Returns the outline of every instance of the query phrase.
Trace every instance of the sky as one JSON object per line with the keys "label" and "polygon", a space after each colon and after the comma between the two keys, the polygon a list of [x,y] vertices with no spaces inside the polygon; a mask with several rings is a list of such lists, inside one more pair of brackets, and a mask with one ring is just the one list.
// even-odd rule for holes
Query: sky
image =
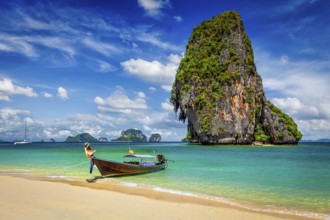
{"label": "sky", "polygon": [[207,20],[225,11],[234,10],[240,14],[253,47],[257,72],[262,78],[266,97],[295,120],[303,136],[303,140],[314,140],[322,138],[330,138],[330,85],[330,1],[322,0],[282,0],[272,1],[256,0],[252,1],[240,0],[123,0],[117,1],[83,0],[35,1],[0,0],[0,140],[12,141],[24,138],[24,121],[28,123],[28,141],[49,141],[52,137],[56,141],[64,141],[67,137],[87,132],[96,138],[105,137],[109,140],[120,137],[121,131],[131,128],[140,129],[148,138],[153,133],[160,133],[163,141],[179,141],[186,136],[186,124],[179,121],[169,100],[177,68],[185,52],[186,45],[194,27]]}

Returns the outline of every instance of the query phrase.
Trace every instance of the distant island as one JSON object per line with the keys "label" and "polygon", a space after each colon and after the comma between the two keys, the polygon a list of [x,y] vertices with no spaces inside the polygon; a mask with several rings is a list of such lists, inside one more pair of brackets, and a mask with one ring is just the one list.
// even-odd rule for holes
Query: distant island
{"label": "distant island", "polygon": [[[119,138],[111,140],[113,142],[121,142],[119,141],[126,142],[148,142],[147,139],[146,134],[145,136],[141,130],[133,129],[132,128],[121,132],[121,136]],[[151,134],[150,139],[149,137],[149,142],[160,142],[161,140],[161,135],[159,134]]]}
{"label": "distant island", "polygon": [[108,142],[108,139],[105,137],[100,137],[98,140],[98,142]]}
{"label": "distant island", "polygon": [[78,136],[73,137],[69,136],[66,140],[65,142],[97,142],[99,141],[88,133],[83,133],[81,134],[76,135]]}
{"label": "distant island", "polygon": [[112,142],[116,142],[120,141],[125,142],[125,141],[136,142],[147,142],[147,138],[142,132],[142,131],[134,129],[129,129],[125,131],[123,131],[121,132],[121,136],[119,138],[111,140]]}
{"label": "distant island", "polygon": [[[119,141],[127,142],[125,141],[134,142],[147,142],[147,136],[143,134],[143,132],[139,130],[131,128],[124,131],[122,131],[120,137],[116,139],[113,139],[110,141],[115,142],[121,142]],[[150,139],[149,137],[149,142],[155,143],[156,142],[160,142],[162,138],[161,135],[156,133],[157,134],[151,134]]]}
{"label": "distant island", "polygon": [[[116,139],[112,139],[111,142],[144,142],[142,143],[148,142],[146,135],[144,135],[142,131],[134,129],[129,129],[125,131],[120,132],[122,133],[120,137]],[[82,133],[73,137],[71,136],[67,137],[65,141],[63,142],[70,142],[68,143],[79,142],[89,142],[93,143],[98,142],[108,142],[108,139],[104,137],[96,138],[91,135],[88,133]],[[156,143],[161,142],[161,135],[157,133],[153,134],[152,133],[149,139],[149,142]]]}
{"label": "distant island", "polygon": [[153,134],[152,134],[149,139],[149,142],[156,143],[161,141],[161,135],[157,133]]}

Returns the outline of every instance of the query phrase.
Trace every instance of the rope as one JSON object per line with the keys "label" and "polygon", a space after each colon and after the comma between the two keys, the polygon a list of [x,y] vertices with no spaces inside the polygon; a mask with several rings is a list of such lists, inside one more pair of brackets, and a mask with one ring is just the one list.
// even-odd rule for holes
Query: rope
{"label": "rope", "polygon": [[86,164],[86,162],[82,162],[82,163],[75,164],[68,166],[65,167],[60,169],[55,170],[52,172],[57,172],[62,171],[66,169],[78,166],[84,164]]}

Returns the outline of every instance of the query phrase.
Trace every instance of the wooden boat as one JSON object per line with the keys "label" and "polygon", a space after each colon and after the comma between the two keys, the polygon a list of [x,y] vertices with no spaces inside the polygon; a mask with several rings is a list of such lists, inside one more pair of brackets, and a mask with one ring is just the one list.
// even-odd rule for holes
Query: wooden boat
{"label": "wooden boat", "polygon": [[119,162],[111,160],[107,160],[103,159],[93,156],[91,159],[96,166],[103,177],[119,176],[130,175],[134,175],[148,173],[163,170],[167,167],[167,159],[161,154],[156,156],[148,155],[139,155],[129,154],[122,157],[124,158],[123,162]]}

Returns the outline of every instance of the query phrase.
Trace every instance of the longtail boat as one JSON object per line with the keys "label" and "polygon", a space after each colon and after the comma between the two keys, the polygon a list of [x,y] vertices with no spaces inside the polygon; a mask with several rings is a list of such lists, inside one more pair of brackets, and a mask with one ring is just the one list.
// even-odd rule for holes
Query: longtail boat
{"label": "longtail boat", "polygon": [[130,175],[134,175],[148,173],[163,170],[167,167],[167,160],[164,156],[160,154],[156,156],[148,155],[140,155],[128,154],[123,157],[123,162],[121,162],[99,158],[94,155],[91,159],[96,166],[103,177],[119,176]]}

